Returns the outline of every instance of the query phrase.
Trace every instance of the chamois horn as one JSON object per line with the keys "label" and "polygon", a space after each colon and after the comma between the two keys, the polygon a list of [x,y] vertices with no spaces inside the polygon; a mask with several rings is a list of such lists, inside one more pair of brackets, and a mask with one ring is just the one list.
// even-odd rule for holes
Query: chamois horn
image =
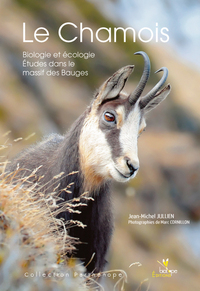
{"label": "chamois horn", "polygon": [[158,83],[143,97],[142,98],[140,102],[140,107],[141,109],[145,107],[156,95],[157,97],[157,93],[159,94],[158,92],[165,82],[168,76],[168,69],[165,67],[163,67],[161,68],[154,73],[157,73],[162,71],[164,72],[162,77]]}
{"label": "chamois horn", "polygon": [[135,103],[139,98],[141,95],[148,80],[150,73],[150,61],[148,56],[145,52],[141,51],[134,53],[136,55],[142,55],[144,59],[144,68],[143,73],[138,85],[137,86],[135,90],[131,94],[129,97],[129,101],[131,104],[135,104]]}

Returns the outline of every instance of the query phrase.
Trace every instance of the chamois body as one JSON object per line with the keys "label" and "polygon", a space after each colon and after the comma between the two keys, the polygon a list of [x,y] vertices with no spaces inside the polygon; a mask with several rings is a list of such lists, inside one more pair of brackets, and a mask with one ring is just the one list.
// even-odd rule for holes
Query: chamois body
{"label": "chamois body", "polygon": [[[80,196],[87,191],[89,196],[94,198],[87,201],[87,206],[80,207],[81,214],[63,212],[58,215],[66,220],[78,220],[87,226],[83,229],[77,226],[70,228],[69,233],[72,237],[76,237],[80,239],[81,244],[77,245],[77,249],[73,254],[78,258],[82,260],[87,267],[87,272],[98,272],[103,271],[105,264],[105,258],[109,246],[113,228],[113,223],[110,188],[111,180],[115,180],[119,182],[125,182],[135,177],[139,167],[139,162],[137,154],[137,140],[140,133],[142,132],[146,125],[144,117],[146,112],[152,109],[165,99],[171,89],[169,85],[160,90],[167,77],[167,68],[160,69],[165,72],[162,78],[146,96],[140,97],[148,79],[150,70],[150,62],[147,55],[143,52],[138,52],[143,56],[145,63],[144,70],[140,81],[134,92],[130,94],[125,94],[122,90],[129,76],[133,70],[133,66],[127,66],[119,70],[108,79],[98,90],[91,104],[81,116],[74,123],[68,133],[64,136],[53,134],[39,143],[31,147],[24,151],[16,157],[8,168],[9,171],[14,171],[18,167],[23,170],[19,172],[21,176],[28,175],[35,169],[40,167],[36,173],[38,177],[43,176],[39,183],[44,186],[41,190],[45,193],[51,193],[55,187],[55,184],[51,187],[49,182],[56,176],[64,172],[64,176],[60,180],[56,188],[61,198],[67,201]],[[70,189],[72,194],[62,191],[69,183],[73,183]],[[72,175],[67,175],[73,172],[77,172]]]}
{"label": "chamois body", "polygon": [[[86,190],[84,187],[84,176],[81,171],[79,158],[80,156],[78,147],[79,143],[80,134],[85,117],[87,113],[85,111],[73,125],[68,133],[64,136],[53,134],[36,145],[29,148],[22,152],[12,163],[9,170],[14,171],[20,164],[20,169],[25,169],[20,171],[21,175],[25,176],[30,174],[32,170],[42,166],[36,173],[34,179],[35,183],[40,176],[44,176],[39,183],[44,185],[40,191],[44,192],[48,191],[50,193],[56,185],[51,186],[51,182],[53,177],[63,172],[67,174],[74,172],[79,172],[72,175],[67,175],[59,180],[58,192],[63,189],[72,182],[70,190],[73,194],[62,191],[60,197],[66,201],[82,195]],[[81,211],[81,215],[75,213],[63,212],[58,215],[58,218],[63,218],[66,220],[80,220],[87,228],[75,227],[70,228],[69,233],[70,236],[78,238],[81,244],[77,246],[77,251],[73,252],[76,257],[82,260],[85,264],[89,263],[87,267],[87,272],[99,272],[103,270],[105,265],[105,256],[110,242],[113,226],[112,210],[110,198],[110,181],[105,181],[90,191],[90,196],[96,199],[87,201],[88,205],[77,208]]]}

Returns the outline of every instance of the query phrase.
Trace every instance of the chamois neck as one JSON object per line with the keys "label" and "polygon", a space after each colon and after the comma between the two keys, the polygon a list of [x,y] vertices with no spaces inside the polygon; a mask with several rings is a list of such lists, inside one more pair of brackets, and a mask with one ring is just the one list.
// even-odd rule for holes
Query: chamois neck
{"label": "chamois neck", "polygon": [[[95,172],[93,168],[87,165],[84,160],[81,154],[80,143],[80,138],[88,113],[87,109],[74,123],[70,129],[65,136],[61,146],[61,150],[63,154],[61,157],[59,153],[60,151],[58,148],[55,163],[61,166],[57,172],[65,172],[67,176],[65,180],[61,184],[65,185],[67,179],[67,184],[73,183],[71,190],[75,195],[77,197],[85,192],[92,196],[105,184],[103,178],[95,174]],[[86,145],[87,147],[87,140],[85,140]]]}
{"label": "chamois neck", "polygon": [[94,149],[93,144],[90,137],[87,135],[91,135],[93,130],[94,130],[90,115],[92,115],[90,111],[85,117],[82,128],[80,134],[78,146],[79,145],[78,151],[79,149],[79,160],[81,172],[83,180],[83,187],[84,191],[87,191],[91,193],[98,192],[103,185],[107,183],[107,181],[104,176],[99,173],[98,171],[98,167],[102,167],[98,159],[98,152],[96,156],[94,153]]}

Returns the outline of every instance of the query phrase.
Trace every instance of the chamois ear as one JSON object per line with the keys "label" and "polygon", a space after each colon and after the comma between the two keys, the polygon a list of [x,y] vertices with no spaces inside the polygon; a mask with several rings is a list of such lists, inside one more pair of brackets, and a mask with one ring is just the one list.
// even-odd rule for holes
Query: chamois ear
{"label": "chamois ear", "polygon": [[128,78],[132,72],[134,67],[134,65],[131,65],[123,67],[116,72],[108,79],[107,79],[99,89],[96,95],[95,94],[95,99],[94,101],[96,105],[100,105],[103,101],[108,99],[112,99],[118,96],[122,89],[123,89]]}
{"label": "chamois ear", "polygon": [[156,93],[156,95],[151,98],[149,99],[151,100],[141,98],[140,103],[140,107],[142,110],[143,108],[145,112],[147,112],[153,109],[159,104],[167,97],[171,90],[171,87],[169,83],[165,88],[160,91]]}

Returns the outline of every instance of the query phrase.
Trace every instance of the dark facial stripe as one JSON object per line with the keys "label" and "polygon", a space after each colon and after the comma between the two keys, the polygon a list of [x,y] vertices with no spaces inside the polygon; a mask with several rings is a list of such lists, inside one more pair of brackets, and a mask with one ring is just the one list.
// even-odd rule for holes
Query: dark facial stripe
{"label": "dark facial stripe", "polygon": [[113,129],[105,133],[107,141],[110,146],[112,154],[112,157],[114,161],[116,158],[121,156],[122,152],[122,150],[119,139],[120,129],[116,129],[118,128],[114,129]]}
{"label": "dark facial stripe", "polygon": [[[114,100],[107,102],[99,107],[99,112],[100,119],[99,126],[100,128],[105,134],[106,139],[110,147],[112,155],[113,160],[114,160],[122,155],[123,151],[119,138],[120,134],[120,128],[116,128],[118,127],[114,125],[109,126],[105,124],[106,123],[102,121],[102,115],[104,111],[108,110],[113,110],[117,113],[117,109],[120,105],[124,106],[124,112],[125,114],[124,119],[125,123],[127,118],[129,114],[134,110],[134,106],[130,104],[130,102],[126,99],[117,99],[119,100]],[[139,125],[141,124],[143,113],[141,112],[140,116]]]}

